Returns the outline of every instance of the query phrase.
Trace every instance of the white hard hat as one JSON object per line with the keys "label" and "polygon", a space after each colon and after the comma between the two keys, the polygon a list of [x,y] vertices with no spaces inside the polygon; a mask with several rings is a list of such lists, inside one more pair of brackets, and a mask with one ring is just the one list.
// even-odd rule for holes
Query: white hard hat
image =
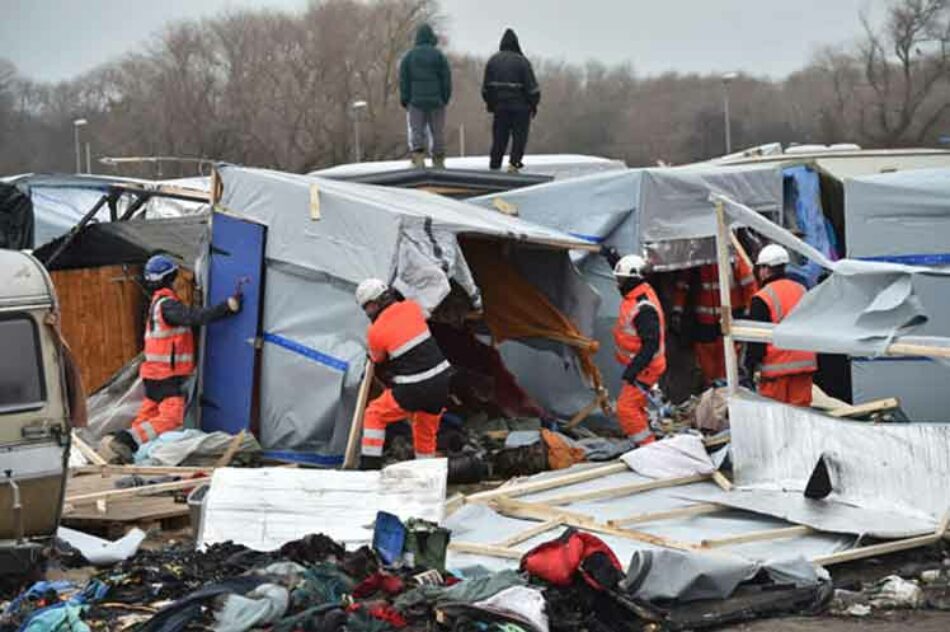
{"label": "white hard hat", "polygon": [[367,303],[379,299],[389,288],[386,283],[379,279],[374,278],[370,278],[361,282],[358,286],[355,293],[356,299],[360,307],[364,307]]}
{"label": "white hard hat", "polygon": [[631,254],[622,257],[617,263],[614,268],[614,273],[615,277],[637,277],[642,275],[647,266],[647,263],[644,258],[638,255]]}
{"label": "white hard hat", "polygon": [[757,258],[756,265],[773,267],[788,264],[790,260],[788,251],[782,246],[775,244],[769,244],[760,251]]}

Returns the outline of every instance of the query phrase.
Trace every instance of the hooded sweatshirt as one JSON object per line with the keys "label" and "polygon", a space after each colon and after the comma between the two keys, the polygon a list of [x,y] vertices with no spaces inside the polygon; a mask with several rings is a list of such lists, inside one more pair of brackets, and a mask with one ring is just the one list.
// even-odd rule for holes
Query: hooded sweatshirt
{"label": "hooded sweatshirt", "polygon": [[531,63],[522,53],[517,36],[513,30],[509,28],[505,32],[501,40],[499,51],[490,58],[486,66],[482,88],[482,95],[488,109],[493,112],[497,109],[536,111],[540,100],[540,89],[536,80]]}
{"label": "hooded sweatshirt", "polygon": [[400,63],[400,101],[403,107],[413,106],[425,111],[431,111],[449,104],[452,89],[450,67],[444,54],[436,47],[437,39],[433,29],[427,24],[423,24],[417,30],[414,47],[405,54]]}

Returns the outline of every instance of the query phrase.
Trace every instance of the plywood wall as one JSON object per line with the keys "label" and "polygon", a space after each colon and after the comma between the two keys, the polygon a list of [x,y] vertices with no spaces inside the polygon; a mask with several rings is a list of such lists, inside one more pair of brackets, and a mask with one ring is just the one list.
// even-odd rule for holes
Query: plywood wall
{"label": "plywood wall", "polygon": [[[77,360],[87,394],[97,389],[138,354],[143,348],[144,320],[148,299],[137,281],[141,279],[141,265],[117,265],[93,268],[53,271],[51,275],[58,295],[62,314],[62,331]],[[194,276],[189,270],[182,270],[173,287],[184,303],[193,304],[195,295]]]}
{"label": "plywood wall", "polygon": [[142,321],[146,298],[136,280],[141,275],[141,266],[117,266],[55,271],[51,275],[57,292],[62,314],[62,331],[77,360],[87,392],[92,392],[106,382],[111,376],[139,353],[142,347]]}

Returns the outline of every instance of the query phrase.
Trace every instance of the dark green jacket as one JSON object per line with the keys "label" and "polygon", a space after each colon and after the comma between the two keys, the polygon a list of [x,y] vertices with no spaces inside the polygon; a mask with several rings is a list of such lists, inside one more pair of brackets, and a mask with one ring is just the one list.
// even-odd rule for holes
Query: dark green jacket
{"label": "dark green jacket", "polygon": [[452,89],[450,67],[444,54],[436,47],[437,39],[431,27],[424,23],[417,31],[414,47],[403,56],[400,66],[400,101],[403,107],[413,106],[423,110],[429,111],[443,107],[449,103]]}

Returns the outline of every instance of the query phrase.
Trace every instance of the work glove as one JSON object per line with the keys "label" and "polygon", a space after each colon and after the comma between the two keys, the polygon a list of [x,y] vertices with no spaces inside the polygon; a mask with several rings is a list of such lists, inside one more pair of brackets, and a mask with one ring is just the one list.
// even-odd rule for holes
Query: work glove
{"label": "work glove", "polygon": [[241,311],[243,299],[243,294],[238,293],[233,295],[227,299],[228,310],[229,309],[231,313],[235,314]]}

